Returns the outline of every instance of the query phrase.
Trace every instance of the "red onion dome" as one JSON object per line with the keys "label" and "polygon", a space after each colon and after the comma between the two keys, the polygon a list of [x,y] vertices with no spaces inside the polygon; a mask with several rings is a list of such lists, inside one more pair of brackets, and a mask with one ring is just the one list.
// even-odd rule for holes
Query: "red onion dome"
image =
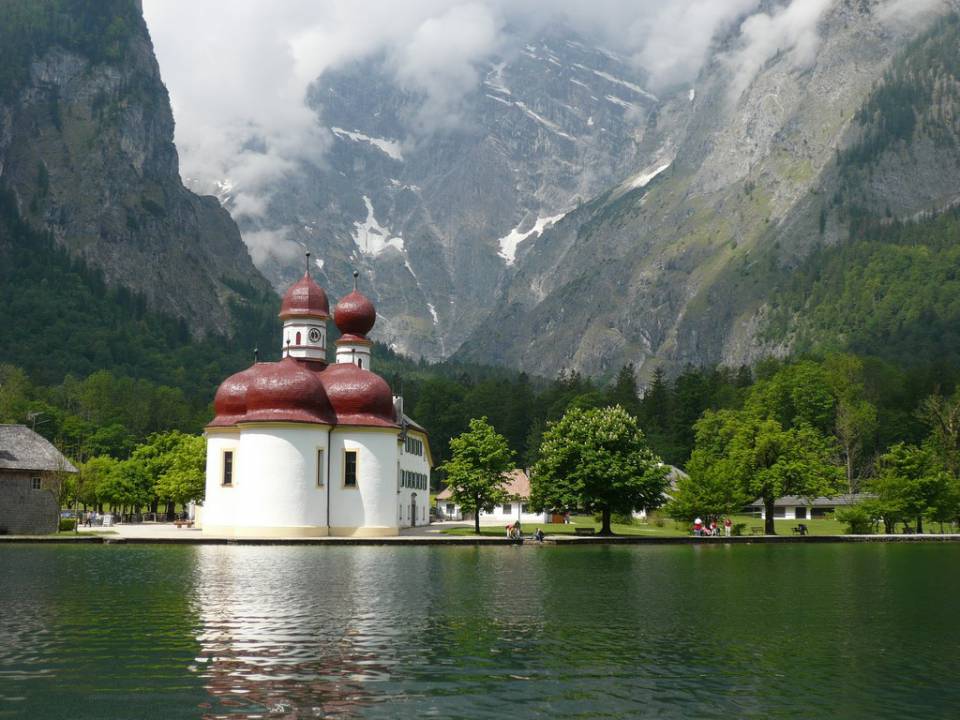
{"label": "red onion dome", "polygon": [[331,404],[336,414],[337,424],[386,427],[397,427],[394,410],[392,393],[388,384],[379,376],[367,370],[362,369],[351,363],[338,363],[328,367],[319,374]]}
{"label": "red onion dome", "polygon": [[250,373],[253,368],[248,368],[229,377],[221,383],[216,393],[214,401],[215,417],[208,427],[216,427],[231,426],[242,420],[246,413],[246,403],[250,380]]}
{"label": "red onion dome", "polygon": [[279,318],[284,319],[298,317],[328,318],[329,314],[329,305],[326,293],[312,278],[308,272],[303,277],[289,288],[283,296]]}
{"label": "red onion dome", "polygon": [[331,424],[335,423],[335,415],[318,374],[310,369],[306,364],[288,357],[276,363],[259,363],[250,369],[250,380],[247,394],[245,422],[293,422]]}
{"label": "red onion dome", "polygon": [[339,301],[334,310],[334,320],[337,327],[344,336],[349,335],[358,336],[362,339],[373,327],[376,320],[376,312],[374,304],[365,296],[355,289]]}

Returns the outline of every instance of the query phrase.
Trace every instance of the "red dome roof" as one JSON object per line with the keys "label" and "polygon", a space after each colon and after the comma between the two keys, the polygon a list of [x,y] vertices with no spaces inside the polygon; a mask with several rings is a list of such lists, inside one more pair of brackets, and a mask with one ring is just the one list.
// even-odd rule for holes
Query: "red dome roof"
{"label": "red dome roof", "polygon": [[334,320],[337,327],[343,335],[351,335],[363,337],[373,328],[376,320],[376,312],[374,304],[365,296],[356,290],[339,300],[334,310]]}
{"label": "red dome roof", "polygon": [[325,387],[327,396],[336,414],[337,424],[388,427],[396,427],[392,393],[388,384],[379,376],[369,371],[362,369],[351,363],[340,363],[329,366],[318,375]]}
{"label": "red dome roof", "polygon": [[247,393],[245,422],[271,421],[334,424],[336,420],[329,400],[317,373],[309,369],[307,364],[288,357],[276,363],[259,363],[250,369],[250,381]]}
{"label": "red dome roof", "polygon": [[329,316],[329,306],[326,293],[312,278],[308,272],[303,277],[289,288],[283,296],[279,317],[283,319],[294,317],[318,317],[325,318]]}
{"label": "red dome roof", "polygon": [[289,357],[276,363],[260,363],[232,376],[222,383],[215,396],[215,417],[208,427],[227,427],[243,422],[295,422],[325,424],[335,424],[336,418],[318,374],[307,365]]}
{"label": "red dome roof", "polygon": [[215,417],[209,426],[231,426],[242,420],[246,413],[246,398],[250,380],[251,367],[227,378],[219,387],[216,393],[214,401]]}

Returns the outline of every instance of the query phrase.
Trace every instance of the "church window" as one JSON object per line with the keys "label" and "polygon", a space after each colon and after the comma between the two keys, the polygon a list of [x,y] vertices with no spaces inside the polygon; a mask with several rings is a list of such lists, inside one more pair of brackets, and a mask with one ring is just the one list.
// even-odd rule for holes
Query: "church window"
{"label": "church window", "polygon": [[357,487],[357,459],[358,451],[354,450],[346,450],[344,454],[344,485],[348,487]]}
{"label": "church window", "polygon": [[227,486],[232,486],[233,472],[233,451],[224,451],[223,456],[223,464],[222,485]]}
{"label": "church window", "polygon": [[317,458],[316,481],[317,487],[323,487],[324,483],[324,449],[317,449]]}
{"label": "church window", "polygon": [[295,339],[295,344],[299,346],[301,343],[301,333],[299,330],[296,334]]}
{"label": "church window", "polygon": [[357,362],[358,368],[362,369],[363,367],[363,363],[362,358],[358,358]]}
{"label": "church window", "polygon": [[32,485],[32,489],[36,490],[40,490],[42,486],[41,482],[41,478],[37,477],[33,477],[31,480]]}

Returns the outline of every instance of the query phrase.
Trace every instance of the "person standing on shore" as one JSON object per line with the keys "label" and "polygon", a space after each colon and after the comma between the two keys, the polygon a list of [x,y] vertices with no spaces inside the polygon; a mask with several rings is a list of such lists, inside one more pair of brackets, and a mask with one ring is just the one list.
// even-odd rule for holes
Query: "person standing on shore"
{"label": "person standing on shore", "polygon": [[703,529],[703,523],[702,519],[698,516],[694,521],[694,536],[701,536]]}
{"label": "person standing on shore", "polygon": [[730,538],[732,529],[732,520],[728,517],[725,518],[723,523],[724,527],[725,536]]}

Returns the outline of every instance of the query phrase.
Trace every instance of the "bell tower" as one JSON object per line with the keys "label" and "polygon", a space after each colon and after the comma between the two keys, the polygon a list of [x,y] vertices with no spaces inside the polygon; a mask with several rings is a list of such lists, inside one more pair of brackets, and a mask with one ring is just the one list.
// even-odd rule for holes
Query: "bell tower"
{"label": "bell tower", "polygon": [[325,291],[314,281],[310,274],[310,253],[306,252],[306,270],[304,276],[290,287],[284,295],[279,316],[283,322],[282,349],[282,356],[318,362],[326,363],[327,320],[329,316],[329,305]]}
{"label": "bell tower", "polygon": [[342,334],[336,342],[336,363],[351,363],[365,370],[371,370],[371,352],[373,343],[366,336],[376,322],[376,310],[372,302],[357,289],[359,272],[354,270],[354,290],[339,301],[334,310],[334,322]]}

